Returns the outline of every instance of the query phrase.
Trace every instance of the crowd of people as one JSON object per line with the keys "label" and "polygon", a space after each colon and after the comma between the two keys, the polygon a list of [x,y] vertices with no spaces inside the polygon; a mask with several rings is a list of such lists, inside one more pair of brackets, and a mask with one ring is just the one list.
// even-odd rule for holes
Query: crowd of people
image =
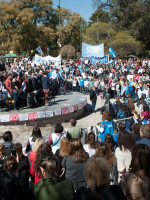
{"label": "crowd of people", "polygon": [[13,143],[13,136],[10,131],[6,131],[3,135],[4,143],[0,144],[0,199],[5,200],[25,200],[23,199],[47,200],[51,199],[56,200],[62,199],[67,200],[97,200],[101,199],[112,200],[150,200],[150,194],[150,125],[139,123],[139,120],[133,124],[132,131],[127,131],[124,123],[119,123],[116,135],[113,131],[114,127],[109,124],[111,117],[109,112],[104,111],[103,116],[103,120],[106,124],[102,123],[104,131],[100,130],[96,136],[95,133],[91,132],[87,134],[86,141],[81,140],[83,136],[81,128],[76,125],[77,121],[74,119],[69,120],[70,126],[66,131],[61,124],[56,124],[54,132],[49,135],[48,141],[45,140],[39,127],[35,126],[32,131],[31,135],[28,139],[26,147],[24,149],[21,143]]}
{"label": "crowd of people", "polygon": [[18,109],[23,106],[33,107],[38,106],[43,101],[41,100],[43,96],[44,98],[44,104],[47,105],[47,97],[50,95],[54,96],[59,94],[61,87],[64,94],[67,91],[78,91],[82,93],[89,94],[91,88],[95,87],[95,91],[97,95],[99,95],[104,99],[108,93],[109,93],[113,99],[116,95],[125,98],[128,94],[131,95],[132,99],[136,100],[139,106],[141,98],[144,98],[149,106],[149,98],[150,82],[149,77],[150,65],[150,61],[145,59],[142,60],[138,59],[136,61],[132,59],[125,60],[117,59],[110,63],[106,65],[100,64],[91,64],[90,61],[86,62],[82,61],[78,61],[64,62],[64,65],[60,66],[55,66],[44,64],[37,66],[27,58],[20,58],[15,61],[7,62],[5,64],[5,71],[0,71],[0,92],[5,94],[7,98],[12,98],[14,101],[14,110]]}
{"label": "crowd of people", "polygon": [[[74,119],[69,119],[70,128],[66,131],[61,124],[56,124],[54,132],[50,134],[48,140],[45,140],[39,127],[34,127],[31,135],[28,139],[26,147],[24,149],[21,143],[13,143],[13,136],[10,131],[6,131],[3,135],[4,144],[0,144],[0,199],[5,200],[35,199],[36,200],[68,200],[144,200],[150,200],[150,194],[150,108],[150,61],[145,59],[136,61],[131,59],[123,61],[118,59],[107,65],[98,64],[94,65],[89,62],[72,62],[57,68],[44,64],[40,66],[33,66],[31,61],[23,57],[20,61],[10,63],[6,63],[6,71],[1,72],[0,77],[1,92],[5,94],[8,98],[14,98],[14,109],[24,106],[32,107],[37,106],[42,95],[44,96],[44,104],[47,105],[47,98],[49,94],[57,95],[62,87],[65,94],[67,90],[78,91],[85,94],[89,94],[92,102],[91,112],[95,112],[95,107],[98,97],[105,99],[105,103],[100,109],[102,116],[102,121],[97,123],[94,129],[89,132],[82,129],[76,125],[77,121]],[[110,98],[115,98],[115,102],[111,103]],[[86,131],[85,142],[82,138]]]}

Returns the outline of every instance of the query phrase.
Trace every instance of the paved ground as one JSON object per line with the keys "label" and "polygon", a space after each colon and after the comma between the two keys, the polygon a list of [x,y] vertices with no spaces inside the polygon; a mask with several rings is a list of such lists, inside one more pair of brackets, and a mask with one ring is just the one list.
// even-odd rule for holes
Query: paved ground
{"label": "paved ground", "polygon": [[[100,100],[102,99],[98,96],[96,107],[96,113],[92,113],[91,115],[90,109],[91,103],[89,99],[89,97],[87,94],[87,106],[85,107],[85,111],[83,116],[78,119],[77,120],[77,125],[82,128],[86,128],[96,124],[98,122],[102,120],[102,115],[100,115],[100,111],[99,108],[103,106],[101,105],[104,105],[104,100]],[[33,127],[19,126],[9,127],[11,126],[0,126],[0,137],[1,137],[4,132],[8,130],[12,131],[13,135],[13,139],[14,143],[19,142],[21,142],[23,146],[24,147],[25,147],[29,136],[31,135]],[[54,127],[49,125],[47,127],[41,128],[42,133],[43,137],[47,140],[49,136],[49,134],[53,132],[54,131]],[[62,123],[66,131],[67,129],[68,127],[69,129],[69,123]],[[0,143],[3,142],[3,141],[4,140],[0,139]],[[110,101],[114,103],[114,99]],[[139,111],[139,108],[138,109]]]}
{"label": "paved ground", "polygon": [[[90,127],[90,126],[94,125],[99,121],[101,120],[101,116],[99,110],[99,109],[103,103],[104,104],[104,100],[103,102],[100,100],[100,97],[98,97],[96,108],[96,113],[92,113],[91,115],[90,109],[91,101],[90,103],[89,97],[87,94],[87,106],[85,107],[85,111],[83,116],[78,119],[77,120],[77,125],[82,128]],[[5,131],[10,130],[13,134],[13,139],[14,143],[19,142],[21,142],[23,146],[25,146],[27,142],[28,138],[32,133],[32,128],[34,127],[18,126],[0,126],[0,137],[2,136]],[[54,127],[49,125],[46,127],[41,128],[42,134],[46,139],[47,140],[49,136],[50,133],[54,131]],[[69,123],[62,123],[66,131],[67,129],[68,127],[69,129]],[[0,141],[1,142],[3,142],[2,137]]]}

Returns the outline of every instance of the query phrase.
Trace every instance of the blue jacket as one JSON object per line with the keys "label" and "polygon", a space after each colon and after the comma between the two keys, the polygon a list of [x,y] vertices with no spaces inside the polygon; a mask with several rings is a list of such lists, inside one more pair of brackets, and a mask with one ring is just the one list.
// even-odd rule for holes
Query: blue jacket
{"label": "blue jacket", "polygon": [[104,125],[104,132],[103,133],[99,132],[99,137],[101,138],[101,142],[104,142],[105,138],[105,135],[109,133],[110,134],[113,136],[114,134],[113,125],[113,121],[102,121],[101,124]]}
{"label": "blue jacket", "polygon": [[141,140],[136,141],[136,145],[137,144],[141,143],[139,144],[145,144],[150,147],[150,138],[146,138],[144,137],[140,139]]}
{"label": "blue jacket", "polygon": [[45,78],[43,75],[42,79],[42,83],[43,89],[49,89],[49,83],[50,85],[49,81],[49,78],[46,76]]}

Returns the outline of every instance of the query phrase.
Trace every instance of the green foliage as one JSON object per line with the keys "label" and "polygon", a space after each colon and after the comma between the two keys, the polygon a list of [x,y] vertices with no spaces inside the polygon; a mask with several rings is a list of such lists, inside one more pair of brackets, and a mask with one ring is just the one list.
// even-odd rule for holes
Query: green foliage
{"label": "green foliage", "polygon": [[[112,26],[110,26],[118,32],[123,31],[127,31],[129,35],[134,37],[136,42],[139,41],[141,45],[140,52],[142,47],[144,47],[143,53],[148,52],[150,49],[150,36],[149,38],[150,32],[150,22],[149,24],[150,18],[150,14],[149,16],[150,8],[150,1],[136,0],[93,0],[93,4],[97,7],[97,11],[101,9],[106,12],[109,13],[110,21],[112,22]],[[138,53],[140,51],[134,50],[135,53]]]}

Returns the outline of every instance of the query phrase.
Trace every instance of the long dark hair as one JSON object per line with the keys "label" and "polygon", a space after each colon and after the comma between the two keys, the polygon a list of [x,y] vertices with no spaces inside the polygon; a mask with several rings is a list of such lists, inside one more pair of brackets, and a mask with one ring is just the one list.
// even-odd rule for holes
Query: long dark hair
{"label": "long dark hair", "polygon": [[81,139],[73,139],[70,141],[69,148],[69,155],[71,158],[73,162],[77,163],[81,163],[85,162],[88,158],[89,156],[87,152],[86,153],[80,140]]}
{"label": "long dark hair", "polygon": [[131,136],[128,132],[125,131],[124,133],[120,134],[119,133],[118,140],[118,145],[121,151],[124,149],[126,151],[127,150],[131,151],[134,145],[134,142]]}
{"label": "long dark hair", "polygon": [[132,156],[131,164],[130,167],[130,171],[134,173],[137,177],[140,176],[138,177],[142,178],[139,173],[139,172],[141,169],[144,173],[145,177],[149,178],[150,180],[150,147],[144,144],[136,144],[133,149],[131,154]]}
{"label": "long dark hair", "polygon": [[48,143],[44,143],[42,144],[38,147],[36,159],[34,163],[34,166],[36,174],[38,174],[42,176],[41,169],[40,171],[41,160],[44,156],[48,156],[53,155],[51,147]]}
{"label": "long dark hair", "polygon": [[41,138],[42,138],[42,136],[40,128],[37,126],[35,126],[32,131],[32,136],[33,136],[32,140],[34,143],[36,139]]}
{"label": "long dark hair", "polygon": [[95,134],[92,132],[88,134],[88,138],[87,139],[86,144],[89,144],[90,148],[94,148],[95,150],[96,147]]}

